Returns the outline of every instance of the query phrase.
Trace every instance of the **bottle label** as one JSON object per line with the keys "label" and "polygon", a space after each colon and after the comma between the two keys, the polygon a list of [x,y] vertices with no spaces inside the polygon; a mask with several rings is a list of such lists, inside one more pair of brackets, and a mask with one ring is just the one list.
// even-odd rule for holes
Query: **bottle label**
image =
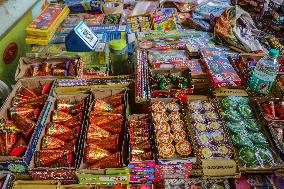
{"label": "bottle label", "polygon": [[259,74],[260,73],[256,74],[256,73],[251,77],[249,87],[250,85],[250,89],[256,92],[261,93],[268,94],[271,88],[276,76],[269,76],[263,73]]}

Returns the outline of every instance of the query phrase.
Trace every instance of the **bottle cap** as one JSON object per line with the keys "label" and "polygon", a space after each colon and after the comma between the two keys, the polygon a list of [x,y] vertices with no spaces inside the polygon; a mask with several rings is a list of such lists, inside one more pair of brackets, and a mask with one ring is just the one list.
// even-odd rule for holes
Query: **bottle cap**
{"label": "bottle cap", "polygon": [[111,40],[109,44],[110,48],[114,50],[119,50],[117,51],[124,49],[126,46],[126,41],[121,39],[119,40]]}
{"label": "bottle cap", "polygon": [[269,56],[273,58],[278,58],[279,54],[279,50],[275,49],[271,49],[269,52]]}

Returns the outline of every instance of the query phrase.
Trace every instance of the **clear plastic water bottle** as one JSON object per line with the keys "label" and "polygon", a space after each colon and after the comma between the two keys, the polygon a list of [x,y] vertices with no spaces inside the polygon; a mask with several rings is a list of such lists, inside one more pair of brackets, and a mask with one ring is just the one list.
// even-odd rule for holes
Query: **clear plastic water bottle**
{"label": "clear plastic water bottle", "polygon": [[249,82],[249,86],[252,91],[259,93],[268,94],[275,80],[277,75],[279,72],[279,65],[277,61],[277,59],[279,55],[279,51],[275,49],[270,49],[269,54],[258,61]]}

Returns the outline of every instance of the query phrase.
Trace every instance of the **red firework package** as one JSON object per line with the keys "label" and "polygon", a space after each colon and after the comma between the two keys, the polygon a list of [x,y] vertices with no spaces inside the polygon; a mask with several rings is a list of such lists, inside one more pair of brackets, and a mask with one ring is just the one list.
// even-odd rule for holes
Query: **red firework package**
{"label": "red firework package", "polygon": [[89,125],[87,131],[87,135],[84,148],[86,149],[80,168],[84,169],[87,168],[91,169],[106,168],[117,168],[122,166],[121,155],[122,148],[121,141],[123,134],[122,132],[124,127],[125,121],[125,89],[102,89],[98,90],[93,90],[92,92],[94,99],[91,112],[89,114]]}
{"label": "red firework package", "polygon": [[[29,145],[30,140],[38,123],[37,122],[48,95],[51,89],[52,84],[53,80],[39,80],[35,79],[33,80],[22,80],[17,83],[4,104],[1,110],[0,129],[0,138],[1,148],[0,155],[3,156],[24,157],[26,151]],[[30,144],[30,148],[35,148],[34,144]]]}
{"label": "red firework package", "polygon": [[270,122],[270,121],[279,122],[284,122],[284,99],[270,98],[271,99],[260,98],[256,98],[255,100],[262,111],[262,113],[265,119]]}
{"label": "red firework package", "polygon": [[130,160],[133,161],[139,161],[152,160],[153,156],[151,146],[150,135],[151,135],[150,131],[149,116],[145,114],[135,114],[130,116],[129,117],[129,123],[130,149]]}
{"label": "red firework package", "polygon": [[[74,167],[77,160],[76,158],[79,157],[80,148],[78,148],[78,141],[82,140],[83,135],[81,133],[84,117],[85,110],[87,109],[87,103],[90,95],[84,94],[80,94],[78,95],[59,95],[54,97],[51,107],[47,116],[47,123],[42,132],[40,136],[40,141],[36,148],[36,153],[34,157],[34,164],[31,165],[32,168],[37,167],[55,168],[62,167]],[[51,159],[47,158],[51,156]]]}

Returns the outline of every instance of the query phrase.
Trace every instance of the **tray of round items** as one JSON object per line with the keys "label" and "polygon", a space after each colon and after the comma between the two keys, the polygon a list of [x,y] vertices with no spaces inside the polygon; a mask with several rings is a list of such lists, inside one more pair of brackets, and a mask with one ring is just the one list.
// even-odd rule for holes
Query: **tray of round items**
{"label": "tray of round items", "polygon": [[227,92],[221,91],[227,89],[222,89],[215,93],[218,106],[223,118],[226,122],[226,129],[230,135],[230,138],[233,144],[235,151],[235,158],[237,162],[240,172],[251,172],[255,173],[272,172],[281,168],[283,164],[268,134],[264,128],[262,123],[258,118],[256,113],[254,110],[252,101],[249,98],[246,92],[241,90],[237,91],[231,90]]}
{"label": "tray of round items", "polygon": [[224,128],[224,123],[219,114],[216,105],[212,99],[207,96],[197,95],[188,96],[188,101],[187,116],[189,124],[189,132],[191,135],[196,148],[199,167],[202,171],[204,177],[220,178],[221,177],[238,177],[239,175],[234,157],[234,153],[232,147],[232,145],[229,139],[228,134]]}
{"label": "tray of round items", "polygon": [[39,135],[39,141],[36,146],[34,155],[29,166],[30,170],[30,174],[34,180],[59,180],[64,183],[77,183],[75,171],[76,166],[79,164],[79,160],[81,155],[80,144],[83,139],[83,132],[86,125],[86,119],[87,111],[90,101],[90,95],[86,94],[77,94],[75,95],[58,95],[49,98],[50,103],[46,114],[44,115],[46,122],[42,131]]}
{"label": "tray of round items", "polygon": [[125,132],[127,108],[127,89],[106,89],[94,89],[91,91],[93,99],[89,111],[88,126],[84,135],[84,142],[81,144],[82,146],[83,155],[80,161],[80,164],[76,172],[80,184],[106,184],[113,185],[117,183],[125,184],[129,184],[129,171],[126,167],[125,160],[125,156],[127,148],[125,148],[124,139],[126,136]]}
{"label": "tray of round items", "polygon": [[38,140],[38,133],[40,133],[45,122],[42,115],[45,113],[46,109],[48,96],[52,95],[54,79],[25,79],[23,80],[19,80],[1,108],[0,125],[0,141],[1,145],[0,156],[0,164],[1,170],[7,170],[19,173],[27,172],[29,164],[33,155],[36,144]]}
{"label": "tray of round items", "polygon": [[175,99],[165,98],[161,99],[156,98],[151,100],[151,112],[154,134],[156,154],[156,158],[157,162],[155,174],[155,182],[160,183],[167,178],[181,178],[185,179],[189,177],[192,169],[192,164],[196,162],[196,158],[194,152],[194,147],[192,144],[192,138],[188,135],[187,130],[187,122],[185,118],[185,113],[184,104]]}

